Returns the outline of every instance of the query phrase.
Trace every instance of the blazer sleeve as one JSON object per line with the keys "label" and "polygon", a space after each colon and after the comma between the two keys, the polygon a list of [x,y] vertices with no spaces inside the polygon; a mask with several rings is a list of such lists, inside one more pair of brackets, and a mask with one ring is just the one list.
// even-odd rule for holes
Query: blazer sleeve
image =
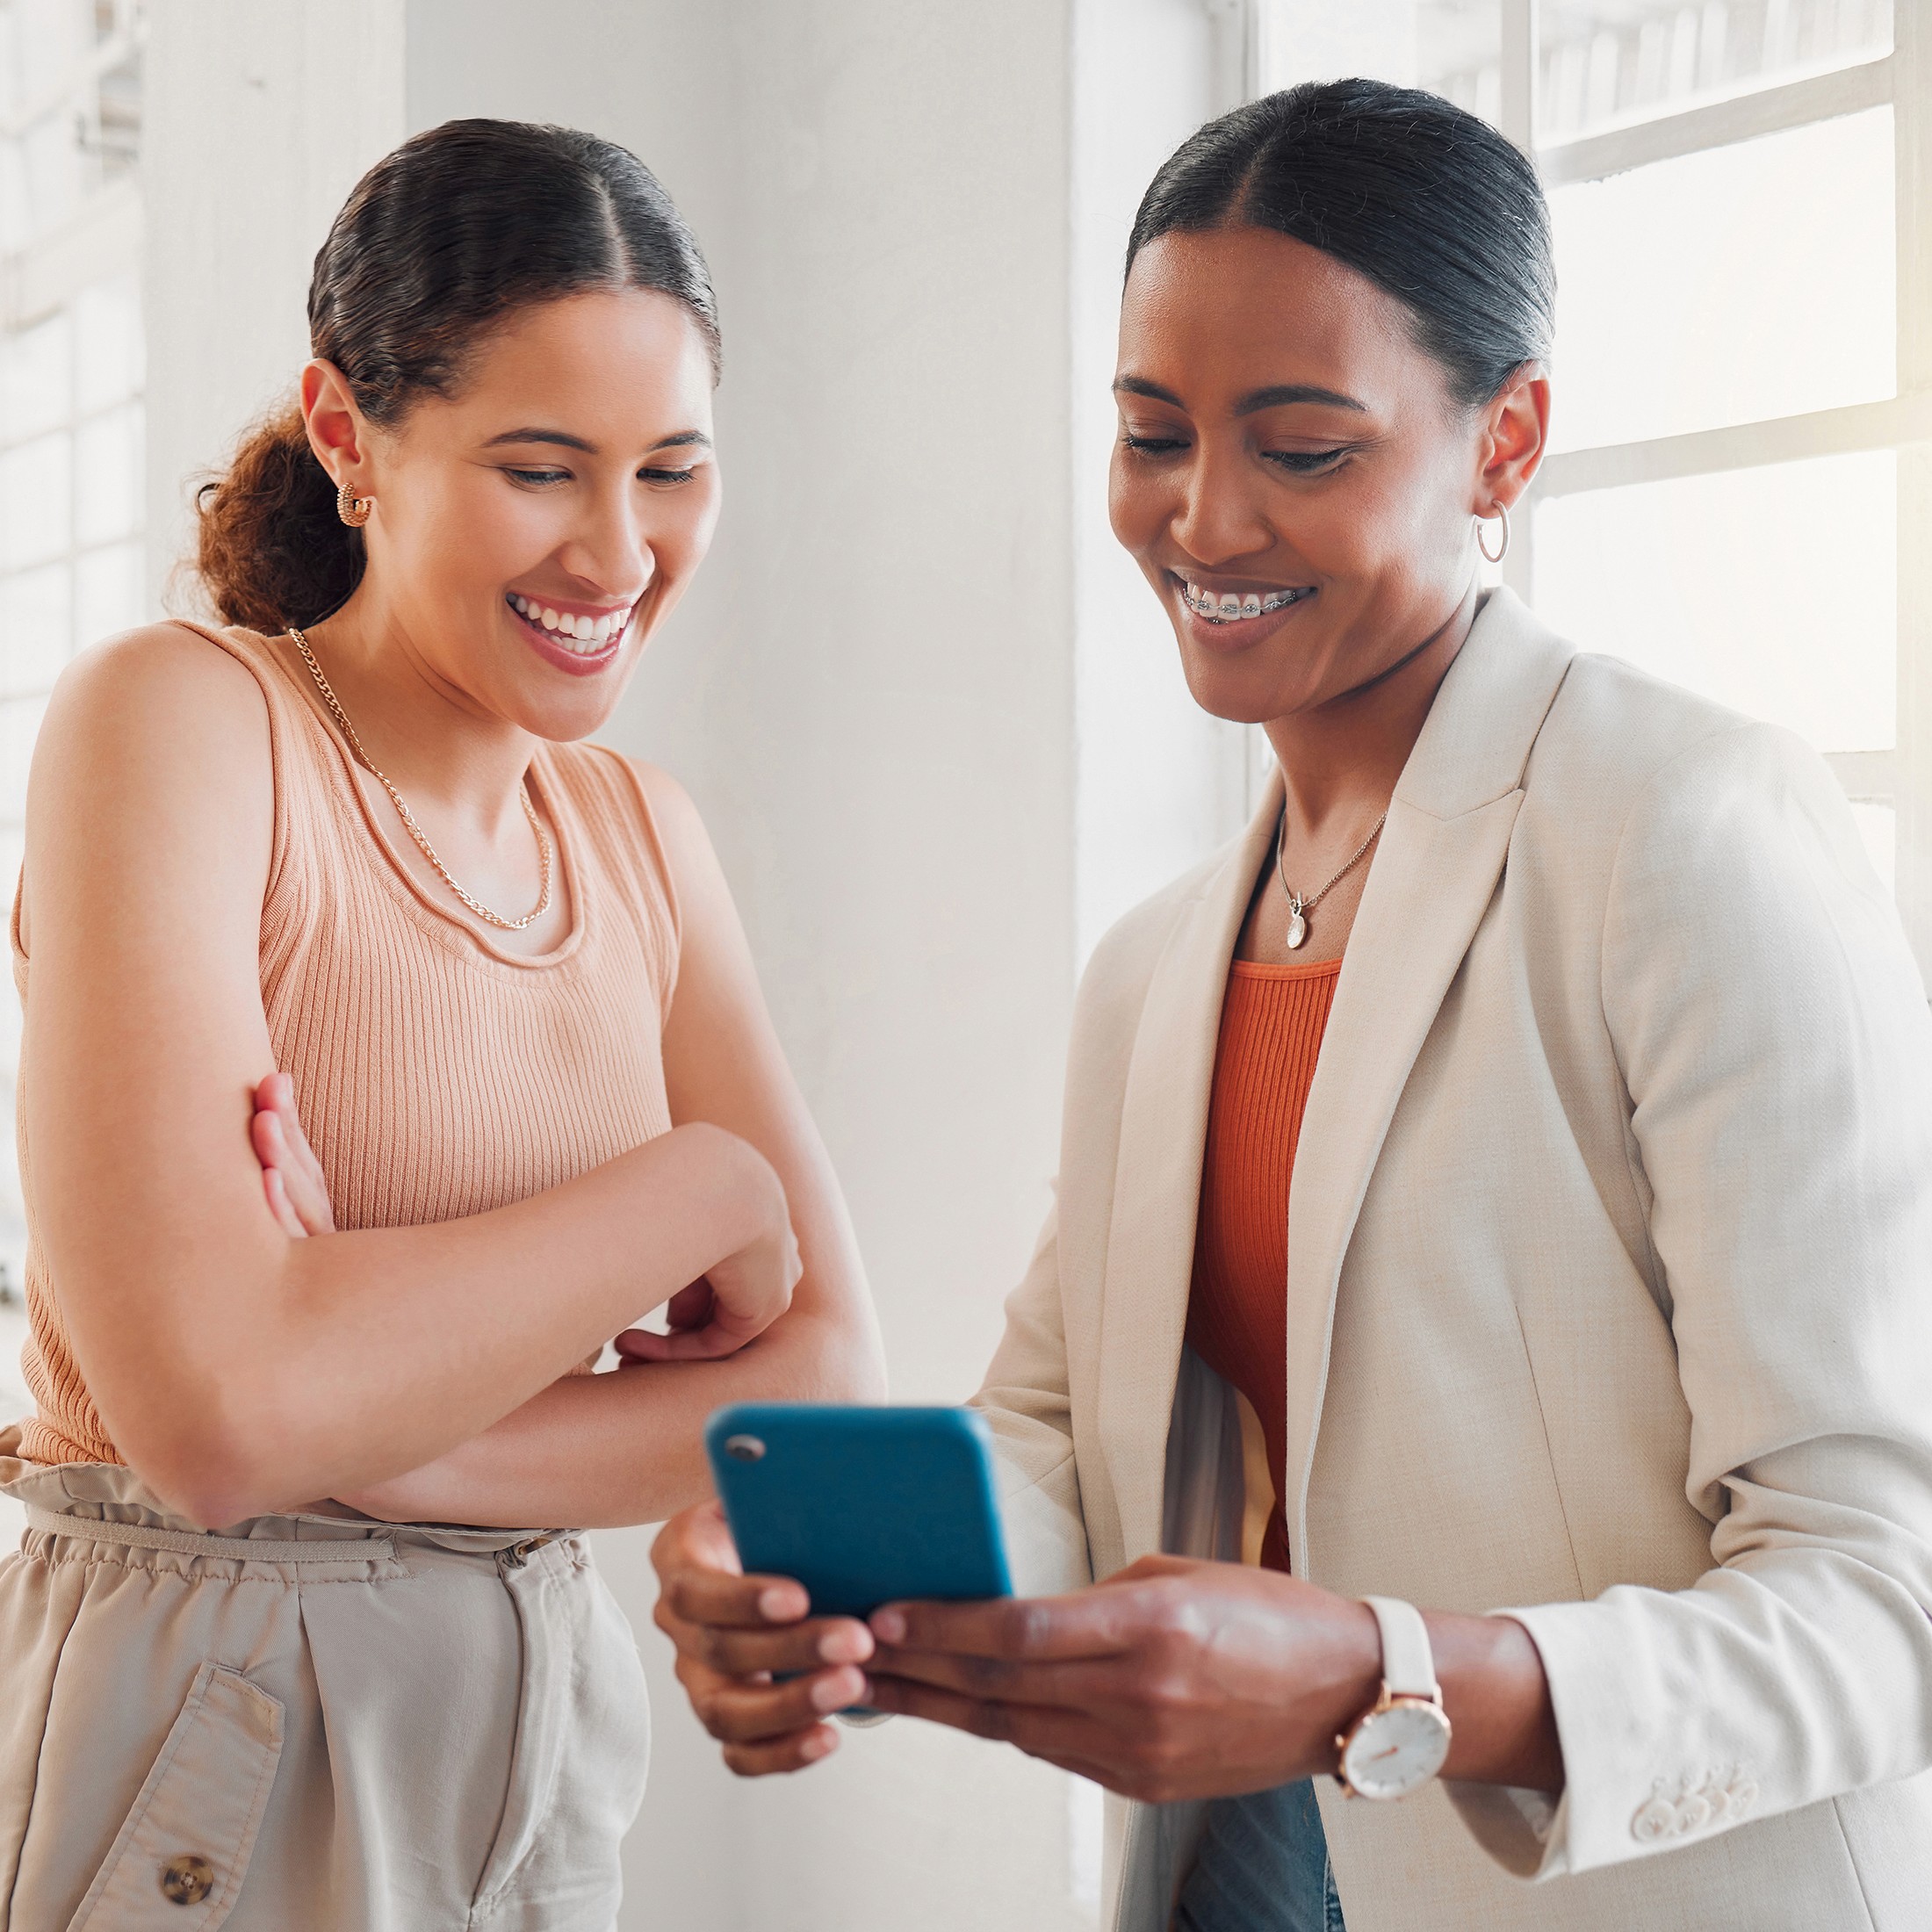
{"label": "blazer sleeve", "polygon": [[1627,1155],[1649,1222],[1654,1282],[1670,1320],[1691,1426],[1686,1494],[1712,1524],[1712,1568],[1683,1591],[1617,1586],[1594,1600],[1510,1610],[1531,1631],[1548,1674],[1568,1787],[1542,1835],[1496,1794],[1452,1793],[1488,1849],[1525,1875],[1585,1871],[1932,1766],[1932,1015],[1891,901],[1868,864],[1843,796],[1821,761],[1785,732],[1744,724],[1683,751],[1638,796],[1622,830],[1606,904],[1600,996],[1631,1099]]}
{"label": "blazer sleeve", "polygon": [[1006,1304],[1006,1329],[973,1404],[985,1415],[995,1438],[1002,1483],[1002,1510],[1015,1589],[1022,1596],[1049,1595],[1085,1586],[1092,1580],[1075,1456],[1066,1341],[1058,1267],[1058,1208],[1050,1211],[1027,1272]]}

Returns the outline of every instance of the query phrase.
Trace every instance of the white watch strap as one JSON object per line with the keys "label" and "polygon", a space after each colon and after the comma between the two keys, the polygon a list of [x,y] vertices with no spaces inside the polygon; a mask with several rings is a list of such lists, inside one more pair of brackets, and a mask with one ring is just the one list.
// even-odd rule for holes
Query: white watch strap
{"label": "white watch strap", "polygon": [[1362,1599],[1373,1611],[1380,1627],[1382,1649],[1382,1675],[1389,1694],[1439,1700],[1440,1693],[1433,1666],[1432,1652],[1424,1619],[1416,1607],[1398,1599],[1371,1596]]}

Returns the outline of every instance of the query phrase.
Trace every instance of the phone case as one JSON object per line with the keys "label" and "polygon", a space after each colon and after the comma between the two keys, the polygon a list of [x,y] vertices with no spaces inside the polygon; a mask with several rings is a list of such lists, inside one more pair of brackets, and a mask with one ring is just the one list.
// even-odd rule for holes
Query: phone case
{"label": "phone case", "polygon": [[916,1599],[971,1600],[1012,1594],[991,1460],[991,1433],[979,1413],[966,1409],[740,1402],[718,1410],[706,1426],[706,1443],[717,1488],[746,1571],[798,1578],[810,1594],[813,1615],[866,1615],[883,1602]]}

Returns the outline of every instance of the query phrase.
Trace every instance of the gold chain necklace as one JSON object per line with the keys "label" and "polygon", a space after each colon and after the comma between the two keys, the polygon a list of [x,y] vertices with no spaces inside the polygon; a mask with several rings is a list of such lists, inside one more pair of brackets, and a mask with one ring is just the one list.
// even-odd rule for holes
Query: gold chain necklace
{"label": "gold chain necklace", "polygon": [[1338,871],[1315,893],[1305,898],[1295,893],[1288,884],[1285,870],[1286,811],[1283,812],[1277,848],[1277,869],[1288,905],[1289,918],[1286,941],[1288,949],[1298,949],[1305,941],[1308,930],[1308,917],[1323,897],[1364,858],[1383,828],[1387,816],[1386,809],[1361,845]]}
{"label": "gold chain necklace", "polygon": [[519,799],[540,848],[541,892],[535,908],[520,919],[509,919],[482,905],[458,883],[441,860],[393,783],[373,764],[301,631],[291,624],[287,632],[299,652],[328,709],[343,732],[356,757],[385,789],[422,855],[465,907],[491,926],[507,931],[521,931],[530,926],[549,909],[551,894],[551,847],[530,796],[526,781],[519,781]]}

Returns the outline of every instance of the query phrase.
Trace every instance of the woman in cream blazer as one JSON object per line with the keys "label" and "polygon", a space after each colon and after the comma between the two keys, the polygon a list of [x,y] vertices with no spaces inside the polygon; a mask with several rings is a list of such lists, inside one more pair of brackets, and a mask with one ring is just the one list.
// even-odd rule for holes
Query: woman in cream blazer
{"label": "woman in cream blazer", "polygon": [[[1317,1789],[1349,1931],[1908,1928],[1932,1914],[1932,1029],[1918,977],[1831,775],[1794,740],[1560,642],[1497,590],[1447,675],[1399,785],[1356,922],[1304,1121],[1289,1217],[1289,1528],[1297,1575],[1334,1591],[1511,1615],[1532,1632],[1551,1685],[1568,1784],[1552,1820],[1493,1786],[1444,1784],[1386,1806]],[[1250,1496],[1233,1393],[1182,1346],[1217,1021],[1230,950],[1281,808],[1275,790],[1241,840],[1121,922],[1092,961],[1074,1020],[1056,1217],[1009,1308],[1008,1330],[980,1396],[1017,1479],[1005,1509],[1027,1590],[1065,1589],[1158,1551],[1237,1559]],[[1123,1932],[1161,1927],[1200,1806],[1126,1808]]]}
{"label": "woman in cream blazer", "polygon": [[[1244,838],[1124,919],[1095,953],[1075,1010],[1057,1204],[978,1401],[1000,1442],[1020,1603],[886,1607],[866,1625],[810,1618],[797,1584],[739,1576],[716,1508],[679,1518],[660,1538],[660,1608],[695,1705],[741,1772],[794,1770],[833,1747],[818,1714],[857,1699],[1014,1742],[1119,1793],[1113,1874],[1120,1932],[1524,1932],[1907,1930],[1932,1923],[1932,1027],[1919,974],[1830,774],[1800,743],[1553,638],[1508,591],[1475,592],[1472,517],[1507,519],[1541,451],[1549,407],[1547,220],[1529,165],[1494,133],[1431,97],[1344,82],[1263,100],[1202,130],[1162,169],[1136,221],[1123,316],[1112,520],[1172,616],[1193,693],[1215,715],[1265,723],[1281,768]],[[1276,1436],[1186,1342],[1205,1280],[1198,1235],[1229,1215],[1203,1172],[1218,1119],[1230,960],[1276,967],[1339,960],[1287,1186],[1284,1356],[1229,1371],[1287,1417]],[[1265,1527],[1288,1560],[1249,1568]]]}

